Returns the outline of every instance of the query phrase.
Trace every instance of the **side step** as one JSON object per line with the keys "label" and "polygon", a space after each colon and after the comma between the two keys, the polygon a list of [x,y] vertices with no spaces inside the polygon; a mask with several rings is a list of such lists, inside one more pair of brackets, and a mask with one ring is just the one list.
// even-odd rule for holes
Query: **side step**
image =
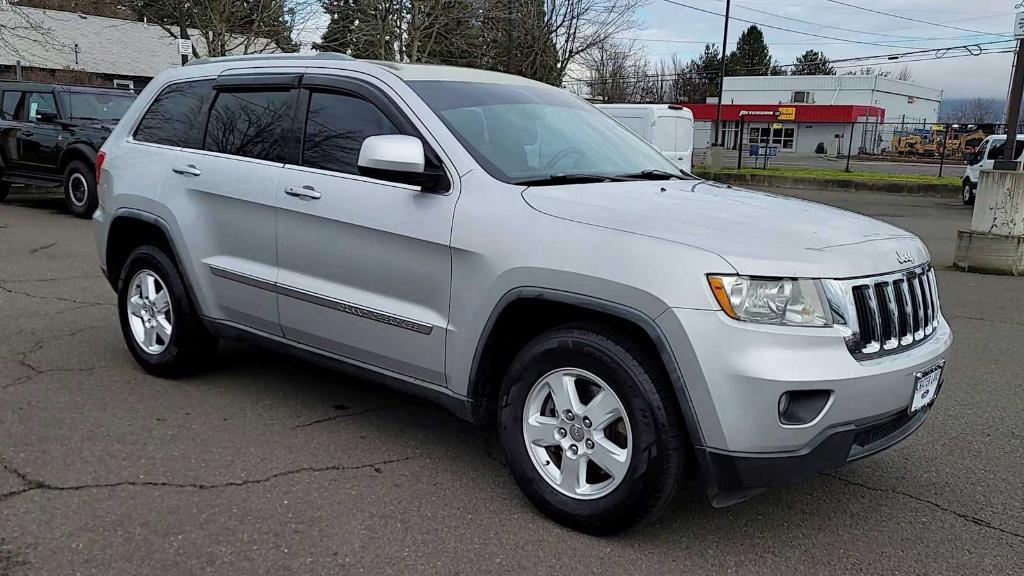
{"label": "side step", "polygon": [[0,177],[0,181],[16,185],[44,187],[53,187],[62,185],[62,178],[56,177],[52,177],[32,176],[19,174],[7,173]]}

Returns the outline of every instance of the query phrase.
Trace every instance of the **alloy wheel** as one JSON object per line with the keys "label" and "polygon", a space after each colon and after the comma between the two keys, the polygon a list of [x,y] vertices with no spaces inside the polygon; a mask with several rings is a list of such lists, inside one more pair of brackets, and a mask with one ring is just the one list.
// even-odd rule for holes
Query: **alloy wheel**
{"label": "alloy wheel", "polygon": [[126,303],[129,323],[133,337],[140,348],[147,353],[155,355],[164,351],[169,343],[173,329],[173,314],[169,294],[164,283],[156,274],[149,270],[140,270],[131,280]]}
{"label": "alloy wheel", "polygon": [[576,499],[594,499],[607,495],[619,485],[628,471],[632,453],[632,434],[624,405],[609,385],[600,378],[586,371],[572,368],[562,368],[548,373],[534,384],[527,398],[523,415],[523,435],[529,455],[536,469],[551,486],[563,494]]}

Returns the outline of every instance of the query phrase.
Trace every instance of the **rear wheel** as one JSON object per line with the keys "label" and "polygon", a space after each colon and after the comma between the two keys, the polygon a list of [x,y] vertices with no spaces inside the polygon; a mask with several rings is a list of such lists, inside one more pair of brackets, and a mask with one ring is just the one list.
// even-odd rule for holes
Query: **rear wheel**
{"label": "rear wheel", "polygon": [[193,373],[206,365],[216,349],[217,341],[203,326],[176,267],[162,248],[155,246],[141,246],[130,254],[121,272],[118,285],[118,306],[120,322],[124,339],[135,360],[149,373],[164,377],[176,377]]}
{"label": "rear wheel", "polygon": [[970,205],[974,204],[975,198],[975,192],[973,188],[968,181],[965,181],[963,185],[962,200],[965,205]]}
{"label": "rear wheel", "polygon": [[98,203],[94,170],[89,164],[80,160],[76,160],[69,163],[65,170],[63,187],[65,200],[68,210],[76,217],[86,219],[91,218],[96,209]]}
{"label": "rear wheel", "polygon": [[601,325],[572,325],[548,331],[522,349],[504,379],[500,406],[499,433],[514,479],[535,507],[563,525],[589,533],[600,534],[620,531],[657,516],[671,499],[684,472],[685,448],[681,418],[659,364],[640,344]]}

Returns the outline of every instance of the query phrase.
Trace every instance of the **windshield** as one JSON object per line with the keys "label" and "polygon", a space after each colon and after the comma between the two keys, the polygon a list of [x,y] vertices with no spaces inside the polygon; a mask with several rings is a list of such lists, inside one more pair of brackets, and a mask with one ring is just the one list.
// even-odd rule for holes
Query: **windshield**
{"label": "windshield", "polygon": [[128,95],[101,93],[73,92],[69,94],[70,114],[71,119],[119,121],[134,101],[134,96]]}
{"label": "windshield", "polygon": [[687,177],[668,159],[638,136],[592,106],[565,91],[554,87],[453,81],[413,81],[408,84],[442,119],[483,168],[495,178],[510,183],[540,183],[559,176],[612,177],[656,172],[682,178]]}

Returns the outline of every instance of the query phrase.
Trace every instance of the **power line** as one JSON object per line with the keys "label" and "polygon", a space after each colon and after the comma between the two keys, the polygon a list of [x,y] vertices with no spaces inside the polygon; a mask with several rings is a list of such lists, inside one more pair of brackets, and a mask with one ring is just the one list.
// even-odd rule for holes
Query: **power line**
{"label": "power line", "polygon": [[[765,28],[772,29],[824,39],[841,41],[846,43],[866,45],[894,48],[907,48],[907,46],[902,46],[868,41],[864,41],[812,33],[763,23],[732,16],[731,19]],[[704,13],[725,18],[724,14],[694,6],[673,0],[662,0],[663,2]]]}
{"label": "power line", "polygon": [[[993,47],[989,49],[983,49],[978,45],[971,45],[938,49],[920,50],[895,54],[886,54],[856,57],[835,60],[829,62],[836,69],[848,69],[882,65],[886,64],[894,59],[898,59],[900,63],[910,63],[993,54],[1003,54],[1015,52],[1013,47]],[[719,76],[719,71],[714,70],[686,73],[648,73],[631,76],[626,76],[595,78],[583,78],[569,77],[568,81],[577,83],[596,82],[627,78],[636,79],[642,78],[657,79],[688,78],[715,76]],[[761,70],[761,67],[745,67],[731,70],[742,72],[752,70]],[[947,52],[957,49],[965,49],[967,53],[957,54],[951,54]],[[778,65],[779,68],[792,68],[798,65],[794,64]],[[988,44],[1002,44],[1008,41],[985,43]],[[905,56],[912,58],[904,60]],[[972,51],[975,47],[979,51]],[[884,60],[879,62],[875,60]]]}
{"label": "power line", "polygon": [[922,20],[881,11],[852,4],[839,0],[827,0],[828,2],[872,13],[922,24],[934,26],[961,31],[982,34],[1010,37],[1011,36],[1004,33],[995,33],[963,28]]}
{"label": "power line", "polygon": [[[746,10],[774,17],[815,26],[860,34],[865,34],[893,38],[899,38],[904,40],[887,40],[887,42],[899,42],[919,40],[920,41],[926,41],[959,39],[968,40],[970,37],[959,36],[955,37],[932,37],[932,38],[913,36],[905,34],[898,35],[890,34],[883,32],[874,32],[863,30],[848,28],[804,20],[788,16],[753,8],[742,4],[736,3],[735,5]],[[986,33],[974,35],[973,37],[999,35],[999,34]],[[720,2],[724,4],[725,0],[718,0]]]}

